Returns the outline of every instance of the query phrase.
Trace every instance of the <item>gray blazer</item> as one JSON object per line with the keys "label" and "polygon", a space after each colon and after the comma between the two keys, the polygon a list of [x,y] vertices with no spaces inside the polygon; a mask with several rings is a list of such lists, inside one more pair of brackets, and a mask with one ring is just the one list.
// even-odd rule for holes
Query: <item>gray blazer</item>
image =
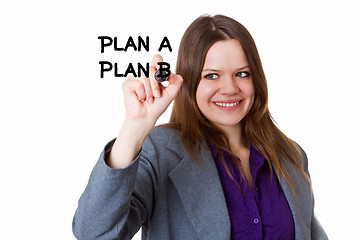
{"label": "gray blazer", "polygon": [[[218,173],[211,153],[209,149],[201,149],[202,164],[196,164],[182,144],[177,131],[164,128],[155,128],[147,138],[137,158],[126,169],[112,169],[107,166],[104,160],[106,150],[111,149],[114,140],[107,144],[92,172],[87,186],[80,199],[73,221],[73,233],[79,239],[89,240],[96,239],[131,239],[136,232],[142,227],[142,239],[157,240],[185,239],[228,240],[231,235],[231,226],[227,207]],[[292,168],[290,172],[297,195],[294,196],[287,182],[276,172],[292,212],[295,225],[295,240],[320,239],[328,239],[326,234],[317,220],[314,213],[314,200],[311,188],[305,177]],[[305,159],[304,169],[307,173],[307,161],[305,153],[301,150]]]}

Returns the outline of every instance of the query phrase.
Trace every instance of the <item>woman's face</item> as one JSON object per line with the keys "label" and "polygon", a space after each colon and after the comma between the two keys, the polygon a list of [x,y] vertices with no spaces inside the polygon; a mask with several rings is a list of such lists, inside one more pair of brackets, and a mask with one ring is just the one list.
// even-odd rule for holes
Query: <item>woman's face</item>
{"label": "woman's face", "polygon": [[251,108],[254,100],[255,94],[252,79],[250,75],[250,71],[247,60],[241,45],[238,40],[232,39],[215,42],[210,48],[205,58],[204,66],[202,70],[201,77],[196,93],[196,101],[200,110],[205,117],[214,124],[224,130],[234,126],[238,127],[242,119],[247,115]]}

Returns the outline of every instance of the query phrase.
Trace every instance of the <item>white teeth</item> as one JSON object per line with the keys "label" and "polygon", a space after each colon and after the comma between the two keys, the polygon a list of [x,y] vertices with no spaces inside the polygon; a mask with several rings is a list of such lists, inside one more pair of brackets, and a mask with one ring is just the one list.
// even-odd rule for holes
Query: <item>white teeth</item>
{"label": "white teeth", "polygon": [[229,103],[227,103],[215,102],[216,105],[223,107],[231,107],[236,105],[240,103],[240,100],[239,102]]}

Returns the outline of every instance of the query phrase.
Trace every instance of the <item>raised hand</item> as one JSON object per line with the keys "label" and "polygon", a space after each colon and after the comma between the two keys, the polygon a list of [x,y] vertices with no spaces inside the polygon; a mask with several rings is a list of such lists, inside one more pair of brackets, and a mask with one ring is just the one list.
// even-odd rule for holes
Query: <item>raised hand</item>
{"label": "raised hand", "polygon": [[150,70],[149,78],[146,78],[143,74],[141,78],[129,77],[123,84],[123,90],[126,113],[125,121],[135,121],[144,124],[150,128],[152,128],[156,122],[156,121],[167,108],[178,92],[182,83],[182,77],[178,75],[172,74],[168,77],[169,85],[165,88],[154,79],[154,74],[158,67],[156,63],[164,61],[160,55],[155,55],[152,59]]}
{"label": "raised hand", "polygon": [[126,112],[124,123],[111,151],[109,159],[107,159],[107,164],[113,168],[123,168],[129,165],[134,159],[140,150],[147,136],[153,128],[157,120],[175,98],[180,88],[183,81],[182,77],[179,75],[171,74],[168,79],[169,83],[167,87],[164,87],[155,80],[154,74],[158,67],[156,63],[164,61],[160,55],[155,55],[152,59],[149,78],[143,76],[140,78],[129,77],[122,85]]}

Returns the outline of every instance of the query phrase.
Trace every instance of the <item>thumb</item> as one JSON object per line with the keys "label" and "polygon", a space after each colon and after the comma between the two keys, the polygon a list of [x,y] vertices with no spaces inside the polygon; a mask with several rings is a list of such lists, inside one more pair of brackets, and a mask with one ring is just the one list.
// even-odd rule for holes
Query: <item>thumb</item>
{"label": "thumb", "polygon": [[174,99],[176,96],[183,82],[183,79],[181,75],[171,74],[171,75],[168,80],[169,84],[165,89],[164,87],[164,91],[168,94],[171,99]]}

